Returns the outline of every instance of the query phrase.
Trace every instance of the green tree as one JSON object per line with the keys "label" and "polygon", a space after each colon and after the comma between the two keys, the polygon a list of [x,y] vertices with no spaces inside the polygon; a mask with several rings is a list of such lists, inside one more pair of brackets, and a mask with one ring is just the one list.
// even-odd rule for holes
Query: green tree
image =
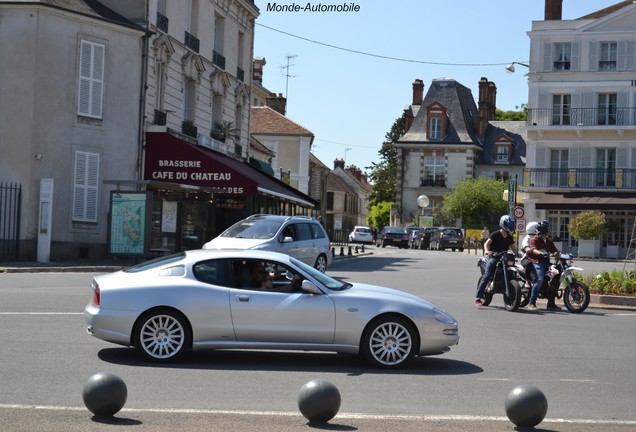
{"label": "green tree", "polygon": [[240,129],[236,127],[233,122],[229,121],[224,121],[220,122],[216,121],[214,123],[212,131],[211,130],[212,135],[220,141],[225,142],[228,140],[235,142],[240,139]]}
{"label": "green tree", "polygon": [[385,202],[395,202],[397,174],[397,151],[393,145],[404,133],[404,118],[400,116],[393,124],[390,131],[385,136],[385,140],[379,152],[380,160],[378,163],[372,162],[372,165],[365,169],[370,170],[369,179],[373,186],[373,191],[369,200],[369,209],[376,205]]}
{"label": "green tree", "polygon": [[596,239],[607,231],[605,214],[599,211],[587,211],[578,214],[571,220],[568,227],[573,238],[580,240],[592,240]]}
{"label": "green tree", "polygon": [[527,118],[527,104],[521,104],[521,109],[519,112],[519,106],[514,107],[518,110],[501,111],[503,110],[496,109],[495,114],[495,120],[500,121],[525,121]]}
{"label": "green tree", "polygon": [[452,190],[444,196],[443,202],[443,206],[446,212],[457,218],[461,218],[463,225],[467,228],[492,225],[494,221],[499,221],[501,215],[508,213],[507,202],[503,200],[503,191],[507,189],[507,182],[500,180],[496,180],[481,177],[477,179],[469,178],[458,182]]}
{"label": "green tree", "polygon": [[390,209],[393,202],[381,202],[374,205],[370,208],[370,213],[367,219],[368,225],[376,227],[379,231],[385,226],[389,224],[390,220]]}

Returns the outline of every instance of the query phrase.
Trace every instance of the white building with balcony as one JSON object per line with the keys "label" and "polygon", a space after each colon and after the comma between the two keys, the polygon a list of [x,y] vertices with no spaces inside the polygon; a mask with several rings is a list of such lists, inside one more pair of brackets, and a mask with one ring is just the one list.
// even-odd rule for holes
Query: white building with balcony
{"label": "white building with balcony", "polygon": [[529,90],[527,128],[527,157],[522,188],[530,197],[524,202],[528,221],[548,219],[553,225],[553,236],[563,240],[566,248],[576,251],[579,243],[569,235],[568,224],[575,215],[585,210],[599,210],[605,213],[609,231],[600,238],[600,256],[618,258],[627,255],[634,232],[634,220],[636,213],[636,3],[625,1],[574,20],[564,20],[561,16],[561,0],[546,0],[545,20],[533,22],[530,36]]}

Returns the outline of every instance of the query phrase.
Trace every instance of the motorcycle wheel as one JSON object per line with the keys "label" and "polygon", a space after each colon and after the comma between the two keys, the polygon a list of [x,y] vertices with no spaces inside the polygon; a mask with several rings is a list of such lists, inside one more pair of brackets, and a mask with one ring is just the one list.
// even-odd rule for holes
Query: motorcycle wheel
{"label": "motorcycle wheel", "polygon": [[514,280],[509,280],[511,295],[506,295],[505,292],[503,296],[504,298],[504,302],[506,310],[513,312],[518,309],[521,301],[521,285],[518,281]]}
{"label": "motorcycle wheel", "polygon": [[563,295],[563,300],[565,305],[569,312],[574,313],[581,313],[588,307],[590,300],[589,288],[585,284],[578,282],[574,282],[565,288]]}

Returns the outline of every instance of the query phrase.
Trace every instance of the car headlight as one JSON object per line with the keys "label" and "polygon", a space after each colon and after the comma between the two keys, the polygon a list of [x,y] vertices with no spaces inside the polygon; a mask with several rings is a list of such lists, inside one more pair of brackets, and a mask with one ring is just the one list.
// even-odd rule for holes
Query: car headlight
{"label": "car headlight", "polygon": [[436,320],[445,324],[453,325],[457,324],[456,320],[449,314],[442,310],[434,307],[433,311],[433,315]]}

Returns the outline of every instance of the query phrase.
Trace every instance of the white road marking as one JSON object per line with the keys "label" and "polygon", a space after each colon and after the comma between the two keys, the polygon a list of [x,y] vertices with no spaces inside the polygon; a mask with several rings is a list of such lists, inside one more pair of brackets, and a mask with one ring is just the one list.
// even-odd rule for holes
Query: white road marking
{"label": "white road marking", "polygon": [[[354,413],[339,413],[335,418],[342,419],[390,420],[425,421],[496,421],[509,422],[508,417],[498,416],[449,415],[390,415]],[[231,410],[176,409],[137,409],[123,408],[121,412],[191,414],[233,415],[246,416],[300,416],[300,412]],[[542,423],[598,424],[606,425],[636,426],[636,421],[626,420],[568,419],[555,419],[545,418]],[[7,404],[0,404],[0,409],[48,410],[55,411],[85,411],[88,409],[84,407],[49,406],[39,405]]]}

